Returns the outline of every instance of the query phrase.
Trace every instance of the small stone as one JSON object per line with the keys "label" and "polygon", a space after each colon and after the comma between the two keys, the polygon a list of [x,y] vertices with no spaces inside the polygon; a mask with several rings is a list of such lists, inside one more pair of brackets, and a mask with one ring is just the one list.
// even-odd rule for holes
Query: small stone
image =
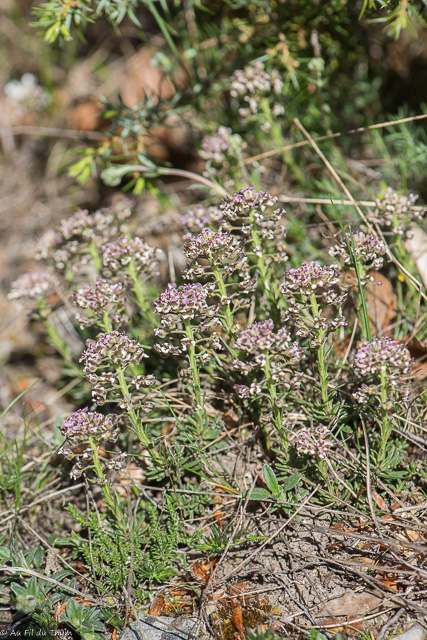
{"label": "small stone", "polygon": [[393,640],[426,640],[427,636],[427,630],[419,625],[415,625],[407,631],[403,633],[393,637]]}
{"label": "small stone", "polygon": [[[133,622],[125,631],[122,640],[209,640],[210,636],[206,632],[203,623],[195,618],[186,618],[182,617],[175,619],[163,616],[156,617],[150,616],[146,616],[139,621]],[[144,634],[141,633],[141,627]]]}

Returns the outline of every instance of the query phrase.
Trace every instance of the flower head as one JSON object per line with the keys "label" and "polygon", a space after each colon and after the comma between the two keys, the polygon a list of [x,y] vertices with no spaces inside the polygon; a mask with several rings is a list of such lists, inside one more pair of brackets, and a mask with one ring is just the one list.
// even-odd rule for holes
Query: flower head
{"label": "flower head", "polygon": [[358,349],[354,357],[353,365],[356,372],[363,376],[374,375],[380,375],[382,371],[387,373],[388,378],[399,378],[410,373],[413,363],[409,351],[404,343],[397,341],[387,337],[375,338],[370,342],[365,341]]}
{"label": "flower head", "polygon": [[275,333],[274,324],[271,319],[264,322],[254,323],[249,327],[238,331],[233,345],[235,349],[242,351],[250,357],[245,361],[234,359],[232,363],[232,368],[246,375],[257,369],[264,368],[263,378],[258,382],[254,382],[248,387],[244,385],[234,385],[238,395],[243,398],[248,398],[255,394],[259,394],[267,384],[265,377],[265,367],[268,367],[268,375],[275,384],[279,384],[282,389],[298,388],[300,384],[300,377],[289,367],[301,361],[304,357],[304,352],[297,342],[292,342],[289,331],[286,327],[282,327]]}
{"label": "flower head", "polygon": [[266,209],[277,203],[278,198],[269,194],[268,192],[256,192],[252,186],[251,188],[241,190],[233,194],[233,196],[225,198],[220,207],[225,218],[232,221],[242,218],[247,218],[250,212],[254,211],[257,222],[262,222],[264,218],[263,214]]}
{"label": "flower head", "polygon": [[92,372],[101,367],[111,366],[111,364],[117,364],[124,368],[130,363],[139,364],[143,358],[148,357],[143,348],[136,340],[132,340],[124,333],[115,331],[110,333],[101,333],[98,337],[96,341],[88,340],[88,347],[81,356],[80,361],[85,363],[85,371]]}
{"label": "flower head", "polygon": [[37,272],[29,272],[19,277],[12,285],[11,291],[8,295],[8,299],[14,299],[29,298],[33,299],[44,298],[52,290],[53,282],[52,275],[48,272]]}
{"label": "flower head", "polygon": [[254,323],[246,329],[242,329],[236,334],[235,343],[236,348],[249,354],[256,356],[263,353],[280,354],[286,356],[289,364],[295,364],[300,361],[303,356],[303,351],[296,342],[292,343],[289,330],[285,327],[281,327],[276,333],[274,330],[274,324],[272,320],[265,320],[267,321]]}
{"label": "flower head", "polygon": [[198,235],[188,237],[185,243],[184,252],[187,257],[194,259],[201,258],[205,258],[211,263],[215,265],[220,265],[229,260],[240,258],[242,254],[241,244],[237,238],[226,232],[218,231],[216,232],[210,229],[206,229]]}
{"label": "flower head", "polygon": [[314,293],[318,293],[319,291],[328,290],[339,282],[339,265],[335,265],[321,267],[318,263],[312,262],[306,262],[298,268],[292,268],[287,271],[284,276],[280,288],[281,292],[288,295],[300,294],[306,296],[310,296]]}
{"label": "flower head", "polygon": [[283,87],[283,82],[278,71],[274,69],[270,72],[266,71],[262,62],[257,62],[252,65],[245,66],[243,70],[236,70],[232,76],[230,93],[232,97],[237,98],[243,101],[244,106],[239,109],[240,116],[245,120],[252,118],[262,111],[261,101],[267,97],[271,103],[271,109],[276,116],[284,114],[284,110],[282,105],[276,102],[276,97],[282,93]]}
{"label": "flower head", "polygon": [[202,159],[206,161],[207,169],[203,175],[216,174],[221,174],[229,176],[240,165],[242,152],[246,145],[239,134],[233,134],[231,129],[223,126],[220,126],[216,133],[205,137],[202,143],[202,147],[199,153]]}
{"label": "flower head", "polygon": [[[393,397],[409,403],[410,397],[410,390],[408,382],[405,378],[411,372],[413,361],[405,344],[385,336],[380,338],[375,338],[370,342],[365,341],[358,349],[354,357],[353,364],[355,372],[365,378],[372,379],[369,384],[363,383],[353,395],[357,402],[363,404],[380,402],[384,409],[389,410],[393,408]],[[388,390],[386,403],[382,399],[382,393],[383,389]],[[375,383],[381,378],[380,384]]]}
{"label": "flower head", "polygon": [[126,235],[122,235],[117,239],[106,244],[103,249],[102,254],[102,261],[104,268],[103,272],[104,276],[108,277],[121,271],[132,262],[135,266],[135,270],[139,273],[145,272],[155,274],[158,272],[158,262],[156,258],[157,250],[151,247],[138,237],[130,238]]}
{"label": "flower head", "polygon": [[126,230],[124,222],[131,214],[131,208],[128,199],[117,203],[109,208],[99,210],[91,214],[86,210],[80,210],[67,219],[63,220],[55,231],[49,231],[40,238],[37,244],[37,258],[41,260],[51,259],[58,270],[64,270],[70,267],[79,268],[83,257],[86,262],[90,254],[89,245],[100,247],[116,238]]}
{"label": "flower head", "polygon": [[[346,233],[347,239],[354,251],[357,260],[363,264],[368,269],[373,269],[377,270],[381,268],[383,264],[383,256],[386,252],[387,248],[384,242],[378,236],[371,234],[366,234],[362,231],[357,231],[351,234],[348,232]],[[342,258],[345,264],[352,264],[352,258],[348,250],[347,243],[345,238],[341,238],[339,242],[329,250],[329,254],[334,257],[338,256]]]}
{"label": "flower head", "polygon": [[[89,412],[87,407],[72,413],[62,424],[59,428],[60,432],[67,439],[59,451],[63,455],[68,459],[77,459],[70,475],[74,480],[81,476],[85,468],[89,467],[93,459],[92,440],[97,448],[101,442],[106,441],[113,443],[117,440],[119,433],[119,428],[118,424],[119,416],[113,414],[105,415],[95,412]],[[79,446],[79,451],[74,449]]]}
{"label": "flower head", "polygon": [[200,284],[190,284],[177,287],[175,284],[169,283],[166,291],[160,294],[154,304],[156,312],[162,314],[176,314],[181,316],[183,320],[192,319],[197,315],[205,315],[209,309],[207,302],[207,298],[210,292],[209,288]]}
{"label": "flower head", "polygon": [[305,428],[298,433],[294,441],[294,445],[299,454],[317,455],[320,459],[326,457],[326,453],[333,446],[333,441],[327,438],[328,434],[330,433],[326,426],[320,425],[313,430]]}
{"label": "flower head", "polygon": [[125,299],[124,294],[125,288],[122,282],[115,282],[102,278],[98,278],[95,283],[90,283],[85,285],[74,294],[74,303],[80,308],[87,311],[87,315],[80,314],[76,314],[76,318],[78,319],[82,326],[91,326],[101,319],[107,312],[112,323],[119,324],[124,323],[127,319],[124,313],[124,309]]}
{"label": "flower head", "polygon": [[[318,347],[325,339],[327,334],[341,326],[345,326],[347,322],[343,314],[342,308],[347,294],[341,294],[337,288],[339,281],[339,268],[337,264],[323,267],[314,262],[306,262],[298,268],[289,269],[285,274],[280,286],[280,291],[287,296],[288,308],[284,319],[292,319],[297,328],[297,335],[304,337],[312,336],[311,347]],[[319,336],[320,331],[323,335]]]}
{"label": "flower head", "polygon": [[89,412],[87,406],[85,408],[72,413],[62,424],[59,428],[62,435],[66,438],[69,445],[73,446],[87,443],[91,437],[98,444],[105,440],[111,442],[116,442],[119,433],[118,420],[118,416],[114,414],[106,416],[96,412]]}
{"label": "flower head", "polygon": [[180,219],[180,224],[192,233],[199,233],[207,227],[211,226],[215,227],[222,220],[223,214],[220,208],[216,206],[211,206],[205,207],[201,205],[198,205],[188,210]]}
{"label": "flower head", "polygon": [[399,194],[389,186],[388,188],[380,193],[376,201],[376,208],[374,212],[367,216],[369,220],[381,226],[391,230],[394,234],[402,236],[408,236],[411,222],[420,220],[425,214],[427,210],[413,208],[418,196],[414,194],[405,195]]}

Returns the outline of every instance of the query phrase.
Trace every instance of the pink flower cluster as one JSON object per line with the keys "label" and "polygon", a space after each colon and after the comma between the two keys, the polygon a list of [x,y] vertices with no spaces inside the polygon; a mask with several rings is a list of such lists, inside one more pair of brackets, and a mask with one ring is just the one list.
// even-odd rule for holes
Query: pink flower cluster
{"label": "pink flower cluster", "polygon": [[93,283],[89,283],[85,285],[74,294],[74,303],[80,308],[87,311],[86,315],[80,313],[76,314],[76,318],[80,322],[82,326],[90,326],[96,323],[103,317],[104,313],[108,313],[110,321],[114,324],[119,325],[128,321],[124,311],[125,301],[125,287],[123,283],[119,281],[115,282],[100,277]]}
{"label": "pink flower cluster", "polygon": [[412,368],[413,362],[408,349],[404,343],[392,339],[386,336],[380,338],[376,337],[371,342],[365,341],[358,349],[354,357],[353,365],[356,372],[363,376],[374,375],[379,375],[382,371],[386,372],[388,378],[398,378],[409,374]]}
{"label": "pink flower cluster", "polygon": [[139,237],[130,238],[124,234],[115,240],[106,244],[102,251],[103,275],[109,277],[123,271],[132,261],[135,266],[136,273],[141,273],[145,272],[156,276],[158,272],[158,261],[156,257],[157,250],[151,247]]}
{"label": "pink flower cluster", "polygon": [[223,265],[226,261],[240,258],[242,258],[242,251],[241,244],[235,236],[221,231],[214,231],[210,229],[206,229],[198,235],[188,237],[185,243],[184,250],[184,254],[188,257],[194,259],[201,258],[205,258],[211,263],[217,266]]}
{"label": "pink flower cluster", "polygon": [[313,430],[305,428],[298,433],[294,441],[294,445],[299,454],[304,454],[315,455],[321,458],[325,458],[328,450],[333,446],[333,441],[327,438],[328,434],[330,433],[328,428],[323,425],[319,425]]}
{"label": "pink flower cluster", "polygon": [[[387,248],[384,242],[378,236],[371,234],[366,234],[362,231],[355,231],[353,234],[346,232],[347,240],[354,251],[357,260],[361,263],[368,269],[372,269],[377,270],[381,268],[383,264],[383,256],[386,252]],[[341,257],[345,264],[352,264],[352,258],[349,252],[345,238],[341,238],[337,245],[333,246],[329,251],[330,255],[334,257]]]}
{"label": "pink flower cluster", "polygon": [[156,312],[162,314],[177,314],[184,320],[193,319],[197,315],[205,315],[209,312],[209,307],[207,303],[207,298],[211,290],[210,287],[199,284],[189,284],[176,287],[175,284],[169,283],[166,290],[160,294],[154,304]]}

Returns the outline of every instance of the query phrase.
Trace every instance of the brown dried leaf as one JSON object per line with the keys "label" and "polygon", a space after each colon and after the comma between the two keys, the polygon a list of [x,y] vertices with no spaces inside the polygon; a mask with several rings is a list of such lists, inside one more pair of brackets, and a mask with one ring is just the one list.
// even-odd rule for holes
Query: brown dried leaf
{"label": "brown dried leaf", "polygon": [[165,599],[163,595],[162,594],[158,594],[154,599],[151,604],[149,608],[148,614],[152,616],[160,616],[163,612],[164,611]]}
{"label": "brown dried leaf", "polygon": [[372,489],[371,493],[373,499],[379,508],[384,511],[388,511],[388,509],[387,505],[381,496],[373,489]]}
{"label": "brown dried leaf", "polygon": [[369,319],[373,333],[378,333],[387,329],[391,324],[397,313],[398,307],[398,301],[393,289],[391,282],[386,278],[377,272],[371,272],[370,275],[375,279],[365,287],[365,295]]}
{"label": "brown dried leaf", "polygon": [[245,631],[245,627],[243,623],[243,613],[241,604],[238,599],[233,598],[231,601],[232,613],[231,620],[238,632],[235,636],[236,640],[244,640],[246,635]]}
{"label": "brown dried leaf", "polygon": [[193,562],[189,569],[191,577],[198,582],[205,583],[208,581],[211,571],[213,567],[217,562],[217,558],[210,559],[206,559]]}
{"label": "brown dried leaf", "polygon": [[[398,310],[398,301],[393,289],[391,282],[384,276],[376,272],[370,272],[369,274],[374,280],[367,284],[364,289],[366,302],[371,329],[374,335],[380,332],[384,332],[391,324]],[[350,291],[353,291],[354,295],[358,296],[357,280],[354,270],[349,270],[342,273],[344,283],[350,286]]]}
{"label": "brown dried leaf", "polygon": [[130,494],[131,488],[133,482],[137,482],[141,483],[145,480],[145,475],[143,469],[133,462],[132,462],[125,466],[127,467],[117,476],[116,483],[116,489],[119,494],[124,497]]}
{"label": "brown dried leaf", "polygon": [[248,584],[248,582],[244,582],[240,583],[236,583],[230,586],[227,590],[227,595],[234,597],[238,596],[242,596],[245,592],[247,588]]}
{"label": "brown dried leaf", "polygon": [[412,358],[414,358],[414,366],[411,375],[415,378],[420,380],[424,379],[427,375],[427,346],[421,344],[419,340],[415,337],[412,337],[406,344]]}
{"label": "brown dried leaf", "polygon": [[90,131],[99,130],[104,128],[100,118],[101,111],[98,99],[90,98],[85,100],[80,101],[69,109],[67,118],[70,125],[75,129],[79,131]]}

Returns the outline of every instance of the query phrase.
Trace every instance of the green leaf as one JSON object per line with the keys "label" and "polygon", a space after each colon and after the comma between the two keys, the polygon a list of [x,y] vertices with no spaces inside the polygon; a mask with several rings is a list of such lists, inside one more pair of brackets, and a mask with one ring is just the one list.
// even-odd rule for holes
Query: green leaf
{"label": "green leaf", "polygon": [[[66,616],[73,624],[73,625],[77,627],[81,625],[81,618],[83,617],[83,613],[77,602],[71,598],[67,604],[66,612]],[[62,615],[61,618],[62,621]]]}
{"label": "green leaf", "polygon": [[16,596],[22,595],[23,596],[27,595],[27,589],[17,583],[12,583],[11,585],[11,589]]}
{"label": "green leaf", "polygon": [[106,185],[111,186],[118,186],[120,183],[124,175],[129,172],[126,166],[124,167],[109,167],[101,172],[101,178]]}
{"label": "green leaf", "polygon": [[285,480],[282,486],[283,491],[287,492],[294,488],[298,483],[300,479],[300,475],[298,474],[294,474]]}
{"label": "green leaf", "polygon": [[277,479],[273,470],[268,464],[265,464],[262,472],[263,478],[268,488],[274,495],[278,495],[279,491],[279,485]]}
{"label": "green leaf", "polygon": [[250,498],[252,500],[256,500],[261,501],[267,499],[271,499],[271,493],[265,489],[256,487],[251,491]]}
{"label": "green leaf", "polygon": [[0,547],[0,562],[4,563],[5,562],[9,561],[11,558],[11,553],[9,549],[5,547]]}

